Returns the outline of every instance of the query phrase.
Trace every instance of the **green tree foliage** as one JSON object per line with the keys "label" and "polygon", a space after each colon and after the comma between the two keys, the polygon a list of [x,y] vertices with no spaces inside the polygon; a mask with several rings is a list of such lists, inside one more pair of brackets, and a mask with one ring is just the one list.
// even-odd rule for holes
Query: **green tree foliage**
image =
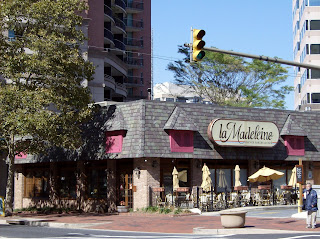
{"label": "green tree foliage", "polygon": [[190,64],[189,59],[189,48],[180,46],[178,52],[184,55],[184,59],[176,61],[168,65],[167,69],[173,72],[177,84],[187,85],[191,86],[200,97],[208,98],[214,104],[231,106],[248,107],[275,108],[281,109],[285,108],[285,97],[293,88],[283,84],[287,78],[287,70],[279,64],[257,60],[247,61],[240,57],[233,56],[220,53],[208,52],[201,62],[194,62]]}
{"label": "green tree foliage", "polygon": [[[74,149],[81,145],[81,131],[79,125],[91,116],[91,110],[87,105],[92,102],[88,88],[84,87],[85,82],[92,80],[94,69],[93,65],[86,60],[86,55],[81,49],[86,39],[81,29],[83,19],[80,14],[86,9],[85,1],[79,0],[8,0],[0,2],[0,33],[0,60],[0,127],[1,149],[8,153],[7,160],[9,169],[6,196],[6,207],[9,213],[12,209],[12,192],[14,165],[14,157],[21,152],[28,153],[42,153],[51,145]],[[10,38],[8,32],[14,32],[14,37]]]}

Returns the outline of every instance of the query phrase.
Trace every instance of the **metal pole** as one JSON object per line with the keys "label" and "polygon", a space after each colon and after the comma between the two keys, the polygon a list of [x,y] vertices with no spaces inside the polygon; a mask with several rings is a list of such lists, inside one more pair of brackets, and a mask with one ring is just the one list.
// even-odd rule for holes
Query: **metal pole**
{"label": "metal pole", "polygon": [[277,63],[288,65],[301,67],[305,68],[310,69],[320,70],[320,66],[309,64],[302,63],[275,58],[263,56],[255,55],[244,53],[237,52],[225,50],[214,48],[210,48],[204,47],[203,49],[207,51],[222,53],[226,54],[233,55],[250,58],[255,59]]}
{"label": "metal pole", "polygon": [[[301,213],[302,212],[303,198],[302,183],[299,183],[299,194],[298,209],[298,213]],[[302,165],[302,160],[303,159],[299,158],[299,165]]]}
{"label": "metal pole", "polygon": [[192,46],[193,40],[193,29],[191,26],[191,30],[190,39],[191,44],[189,44],[190,52],[190,62],[193,62],[193,50]]}

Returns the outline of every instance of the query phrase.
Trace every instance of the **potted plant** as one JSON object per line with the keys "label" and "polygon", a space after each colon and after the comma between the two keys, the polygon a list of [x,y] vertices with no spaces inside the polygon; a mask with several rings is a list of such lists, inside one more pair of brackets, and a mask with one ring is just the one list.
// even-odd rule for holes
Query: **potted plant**
{"label": "potted plant", "polygon": [[129,207],[125,205],[125,201],[120,201],[120,205],[118,206],[117,207],[117,211],[120,213],[128,212]]}

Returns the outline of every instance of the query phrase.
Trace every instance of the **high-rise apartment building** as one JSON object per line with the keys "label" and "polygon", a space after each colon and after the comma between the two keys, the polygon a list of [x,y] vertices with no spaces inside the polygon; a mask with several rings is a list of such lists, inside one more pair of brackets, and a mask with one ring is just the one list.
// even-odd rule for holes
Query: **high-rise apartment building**
{"label": "high-rise apartment building", "polygon": [[88,85],[91,90],[94,102],[99,102],[107,100],[120,101],[128,101],[138,99],[144,99],[148,97],[148,89],[151,88],[151,0],[88,0],[89,9],[85,17],[87,26],[85,32],[88,36],[88,58],[96,66],[94,78]]}
{"label": "high-rise apartment building", "polygon": [[[294,61],[303,63],[307,63],[315,65],[320,65],[320,0],[292,0],[293,22],[293,41]],[[298,67],[294,67],[295,78],[294,83],[295,90],[294,97],[294,105],[295,109],[304,111],[311,110],[320,110],[320,70],[307,69]]]}

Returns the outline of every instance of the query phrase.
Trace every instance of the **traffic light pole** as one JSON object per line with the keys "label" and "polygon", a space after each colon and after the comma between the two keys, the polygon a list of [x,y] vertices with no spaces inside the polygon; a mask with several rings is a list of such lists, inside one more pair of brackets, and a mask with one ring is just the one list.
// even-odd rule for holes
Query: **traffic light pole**
{"label": "traffic light pole", "polygon": [[320,70],[320,66],[309,64],[302,63],[291,61],[281,59],[277,58],[273,58],[264,56],[255,55],[243,53],[231,51],[218,49],[216,48],[212,48],[204,47],[203,50],[208,51],[221,53],[238,56],[261,60],[263,61],[267,61],[277,63],[294,66],[305,68],[309,69]]}

